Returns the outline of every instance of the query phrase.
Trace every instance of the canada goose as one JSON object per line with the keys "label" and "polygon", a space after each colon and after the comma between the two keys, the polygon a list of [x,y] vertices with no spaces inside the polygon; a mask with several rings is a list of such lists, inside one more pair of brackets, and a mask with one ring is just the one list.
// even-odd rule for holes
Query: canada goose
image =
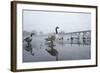
{"label": "canada goose", "polygon": [[59,34],[58,29],[61,27],[56,26],[55,30],[56,34],[55,37],[56,35],[56,41],[62,42],[64,40],[63,36],[59,36]]}
{"label": "canada goose", "polygon": [[27,44],[26,48],[28,48],[24,50],[29,51],[30,51],[31,54],[34,55],[34,53],[32,53],[32,45],[31,44],[33,33],[31,33],[30,36],[27,37],[23,40],[28,43]]}
{"label": "canada goose", "polygon": [[27,42],[28,46],[29,46],[29,45],[32,40],[32,34],[33,36],[32,32],[31,35],[25,38],[24,41]]}
{"label": "canada goose", "polygon": [[56,33],[57,35],[58,33],[58,31],[59,27],[57,25],[55,29]]}

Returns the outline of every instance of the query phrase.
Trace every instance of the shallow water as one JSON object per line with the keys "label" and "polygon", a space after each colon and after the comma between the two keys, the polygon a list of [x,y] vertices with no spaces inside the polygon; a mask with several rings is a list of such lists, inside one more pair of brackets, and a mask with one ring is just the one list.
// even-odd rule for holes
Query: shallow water
{"label": "shallow water", "polygon": [[63,60],[75,60],[90,59],[91,57],[91,47],[90,47],[91,45],[78,44],[76,43],[75,42],[77,42],[77,40],[74,40],[74,43],[75,44],[70,44],[69,42],[71,41],[68,41],[66,36],[65,35],[63,40],[57,40],[53,43],[57,46],[54,46],[54,49],[58,52],[58,56],[54,56],[53,56],[45,50],[48,49],[50,49],[50,47],[47,47],[49,46],[45,44],[46,42],[45,38],[49,37],[47,36],[33,36],[32,43],[31,41],[32,47],[32,51],[34,54],[35,55],[31,55],[31,53],[25,50],[25,46],[28,44],[25,42],[23,44],[23,62],[34,62],[49,61],[56,61],[56,58],[58,57],[58,61]]}

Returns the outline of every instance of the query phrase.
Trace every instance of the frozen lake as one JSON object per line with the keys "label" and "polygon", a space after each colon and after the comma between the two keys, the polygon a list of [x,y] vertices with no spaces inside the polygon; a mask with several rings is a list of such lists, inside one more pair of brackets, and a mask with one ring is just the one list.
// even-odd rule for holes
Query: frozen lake
{"label": "frozen lake", "polygon": [[[54,42],[54,45],[57,45],[53,47],[55,48],[53,49],[56,49],[58,53],[58,54],[57,58],[58,56],[58,61],[65,60],[77,60],[90,59],[91,57],[91,45],[89,45],[79,44],[75,43],[76,42],[76,40],[74,40],[75,42],[74,41],[74,44],[70,44],[69,41],[68,41],[66,36],[62,36],[65,38],[62,40],[58,40]],[[46,51],[46,49],[49,49],[49,47],[45,44],[46,40],[44,40],[48,37],[46,36],[33,36],[32,39],[32,43],[31,41],[32,47],[32,51],[34,54],[35,55],[31,55],[31,53],[25,50],[25,45],[27,45],[27,44],[25,41],[23,44],[23,62],[34,62],[49,61],[56,61],[56,56],[52,56],[51,54]]]}

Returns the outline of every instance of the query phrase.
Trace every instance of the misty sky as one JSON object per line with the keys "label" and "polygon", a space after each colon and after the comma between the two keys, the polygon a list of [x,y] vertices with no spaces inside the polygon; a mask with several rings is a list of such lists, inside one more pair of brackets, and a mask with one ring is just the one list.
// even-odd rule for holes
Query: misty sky
{"label": "misty sky", "polygon": [[32,11],[24,10],[23,13],[23,30],[30,31],[34,30],[38,32],[42,31],[44,33],[48,33],[55,32],[55,27],[58,26],[60,27],[59,32],[62,31],[67,32],[65,33],[70,32],[81,31],[86,30],[90,30],[91,28],[91,14],[89,13],[83,13],[67,12],[58,12],[42,11]]}

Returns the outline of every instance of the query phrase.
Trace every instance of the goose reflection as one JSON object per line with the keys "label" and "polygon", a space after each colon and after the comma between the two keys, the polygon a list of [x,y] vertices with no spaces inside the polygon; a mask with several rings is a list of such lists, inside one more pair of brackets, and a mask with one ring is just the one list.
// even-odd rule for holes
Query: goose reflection
{"label": "goose reflection", "polygon": [[51,35],[51,36],[45,39],[46,40],[46,44],[48,47],[49,48],[45,50],[51,55],[54,56],[56,56],[56,61],[58,61],[58,51],[55,49],[54,49],[56,45],[54,43],[57,38],[58,38],[57,34],[58,36],[58,31],[59,27],[58,26],[55,28],[55,32],[56,34],[55,35]]}

